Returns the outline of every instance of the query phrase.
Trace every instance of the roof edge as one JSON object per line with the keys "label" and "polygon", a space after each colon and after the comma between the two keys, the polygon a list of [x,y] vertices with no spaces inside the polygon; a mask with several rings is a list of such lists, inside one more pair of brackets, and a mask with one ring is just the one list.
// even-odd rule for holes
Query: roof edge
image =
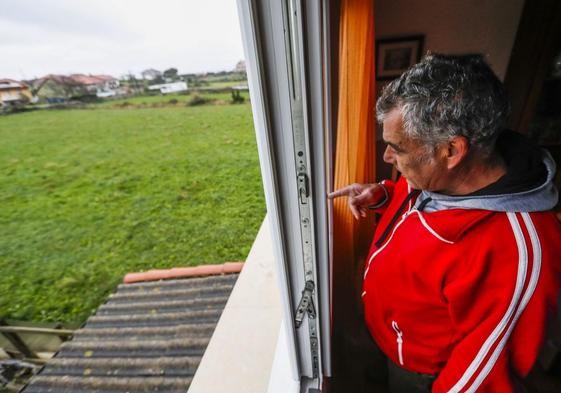
{"label": "roof edge", "polygon": [[199,276],[206,276],[228,274],[241,272],[244,265],[244,262],[227,262],[223,264],[207,265],[201,265],[193,267],[183,267],[167,269],[155,269],[144,272],[135,272],[126,274],[123,281],[126,284],[138,282],[155,281],[167,279],[184,278]]}

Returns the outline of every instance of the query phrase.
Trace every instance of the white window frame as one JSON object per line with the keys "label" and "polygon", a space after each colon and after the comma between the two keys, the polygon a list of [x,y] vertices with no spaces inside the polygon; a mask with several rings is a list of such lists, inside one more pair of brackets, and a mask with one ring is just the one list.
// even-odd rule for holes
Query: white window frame
{"label": "white window frame", "polygon": [[[276,269],[283,306],[283,331],[279,341],[289,365],[290,378],[299,382],[300,392],[321,390],[324,378],[331,375],[331,321],[330,310],[331,286],[330,233],[328,225],[330,212],[325,193],[330,187],[331,160],[330,81],[329,14],[329,1],[315,0],[238,0],[238,4],[259,156],[276,263]],[[304,294],[305,283],[313,280],[312,300],[316,313],[315,319],[307,312],[298,328],[295,322],[298,307]]]}

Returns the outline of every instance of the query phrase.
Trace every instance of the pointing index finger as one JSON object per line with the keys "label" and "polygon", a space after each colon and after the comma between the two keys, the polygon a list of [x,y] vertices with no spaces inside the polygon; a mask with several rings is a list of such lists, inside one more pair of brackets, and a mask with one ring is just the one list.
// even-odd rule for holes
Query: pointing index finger
{"label": "pointing index finger", "polygon": [[348,196],[350,193],[350,186],[347,186],[340,189],[334,191],[330,193],[328,193],[328,198],[331,199],[332,199],[343,196]]}

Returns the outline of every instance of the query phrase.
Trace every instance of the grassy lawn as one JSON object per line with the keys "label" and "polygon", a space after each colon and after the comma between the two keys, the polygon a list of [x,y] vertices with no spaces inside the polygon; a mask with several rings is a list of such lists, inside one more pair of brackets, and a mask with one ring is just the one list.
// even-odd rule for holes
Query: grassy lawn
{"label": "grassy lawn", "polygon": [[211,88],[217,88],[215,89],[244,85],[248,85],[247,81],[218,81],[214,82],[208,84],[210,85],[204,87]]}
{"label": "grassy lawn", "polygon": [[[162,105],[185,106],[189,104],[193,97],[198,96],[202,98],[210,100],[215,103],[220,104],[230,104],[232,97],[230,92],[219,93],[199,91],[200,92],[192,92],[188,95],[182,94],[176,94],[141,96],[114,99],[110,99],[94,105],[91,107],[98,108],[112,108],[119,107],[126,103],[132,106],[148,107],[152,105]],[[249,96],[247,92],[242,92],[241,94],[247,101]],[[172,101],[177,101],[173,104],[171,104]]]}
{"label": "grassy lawn", "polygon": [[127,272],[239,260],[245,259],[265,212],[250,105],[231,105],[153,108],[39,111],[0,117],[0,292],[0,317],[12,319],[74,323],[82,321],[102,302]]}

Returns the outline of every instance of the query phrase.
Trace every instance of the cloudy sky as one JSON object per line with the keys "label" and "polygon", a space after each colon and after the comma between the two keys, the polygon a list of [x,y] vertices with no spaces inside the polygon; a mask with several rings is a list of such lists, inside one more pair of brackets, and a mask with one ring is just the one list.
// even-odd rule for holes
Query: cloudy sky
{"label": "cloudy sky", "polygon": [[235,0],[0,0],[0,78],[29,79],[51,73],[62,74],[78,73],[109,74],[117,77],[130,72],[137,74],[148,68],[165,69],[173,66],[182,73],[229,70],[244,56]]}

